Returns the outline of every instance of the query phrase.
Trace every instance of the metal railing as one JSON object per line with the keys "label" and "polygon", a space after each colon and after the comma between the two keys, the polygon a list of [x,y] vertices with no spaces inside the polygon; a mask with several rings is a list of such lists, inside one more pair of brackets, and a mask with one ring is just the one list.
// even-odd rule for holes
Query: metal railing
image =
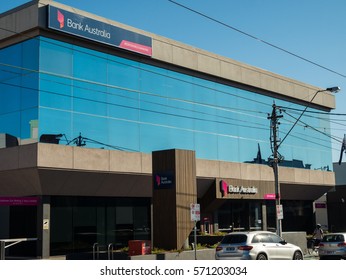
{"label": "metal railing", "polygon": [[100,248],[99,244],[98,243],[94,243],[93,246],[93,251],[92,249],[93,255],[93,260],[99,260]]}
{"label": "metal railing", "polygon": [[[101,246],[97,243],[95,243],[94,242],[92,251],[93,259],[94,260],[99,260],[100,258],[100,250]],[[113,243],[109,243],[107,247],[107,254],[108,260],[112,260],[114,259],[114,255],[113,253],[114,249],[114,245]]]}
{"label": "metal railing", "polygon": [[0,260],[5,260],[5,253],[6,249],[17,244],[18,244],[22,242],[29,241],[37,241],[37,238],[17,238],[13,239],[0,239]]}
{"label": "metal railing", "polygon": [[108,248],[108,260],[113,260],[114,258],[113,252],[114,248],[114,245],[111,243],[109,244],[107,250]]}

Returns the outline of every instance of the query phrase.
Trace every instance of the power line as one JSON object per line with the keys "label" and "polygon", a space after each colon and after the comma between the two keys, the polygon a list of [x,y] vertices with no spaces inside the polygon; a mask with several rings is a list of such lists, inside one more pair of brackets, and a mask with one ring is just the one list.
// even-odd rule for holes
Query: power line
{"label": "power line", "polygon": [[296,120],[296,121],[301,123],[305,125],[304,126],[312,129],[324,135],[325,136],[326,136],[338,142],[342,143],[343,142],[338,140],[338,139],[331,135],[321,131],[313,127],[302,121],[298,118],[296,118],[290,114],[285,111],[281,111],[289,116]]}
{"label": "power line", "polygon": [[[346,122],[346,119],[341,119],[325,118],[314,116],[308,114],[304,114],[305,119],[306,118],[315,119],[327,122],[331,124],[338,125],[336,126],[341,126],[345,127],[346,125],[346,124],[342,122]],[[318,127],[321,129],[332,129],[329,127]],[[339,128],[341,129],[333,128],[333,130],[342,130],[344,131],[346,129]],[[299,114],[295,111],[293,111],[292,114]],[[286,112],[291,110],[288,110],[284,109],[285,113]],[[285,107],[280,107],[283,108]]]}
{"label": "power line", "polygon": [[211,17],[203,13],[188,7],[184,5],[172,0],[167,0],[170,2],[174,4],[192,12],[201,16],[217,23],[235,31],[244,35],[260,42],[274,48],[290,55],[297,58],[309,63],[323,69],[340,76],[346,79],[346,75],[345,75],[334,70],[330,68],[324,66],[309,59],[303,57],[285,49],[267,41],[261,39],[255,36],[241,30],[214,18]]}
{"label": "power line", "polygon": [[[309,113],[320,114],[324,115],[323,114],[331,116],[346,116],[346,114],[344,113],[337,113],[323,112],[307,110],[304,112]],[[298,111],[302,112],[304,110],[302,109],[292,108],[290,107],[280,106],[280,108],[286,109],[294,111]],[[304,114],[305,116],[307,115],[305,114]]]}

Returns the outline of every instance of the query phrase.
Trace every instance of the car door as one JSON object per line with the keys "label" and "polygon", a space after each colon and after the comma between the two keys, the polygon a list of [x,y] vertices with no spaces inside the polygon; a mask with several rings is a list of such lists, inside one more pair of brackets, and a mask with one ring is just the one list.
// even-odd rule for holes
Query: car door
{"label": "car door", "polygon": [[286,243],[281,237],[275,234],[268,234],[268,239],[272,240],[271,241],[274,253],[275,259],[283,260],[288,259],[292,259],[293,255],[293,251],[291,254],[292,249],[290,245],[291,244]]}
{"label": "car door", "polygon": [[263,248],[263,249],[267,255],[269,260],[273,260],[277,259],[277,247],[272,238],[270,238],[270,235],[266,233],[262,233],[264,234],[261,234],[261,240],[260,238]]}

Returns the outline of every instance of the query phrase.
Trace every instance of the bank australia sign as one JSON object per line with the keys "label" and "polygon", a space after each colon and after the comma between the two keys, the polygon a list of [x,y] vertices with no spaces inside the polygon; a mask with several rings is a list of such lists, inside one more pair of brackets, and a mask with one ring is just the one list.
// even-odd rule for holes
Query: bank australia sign
{"label": "bank australia sign", "polygon": [[74,35],[120,48],[139,53],[148,56],[152,56],[152,38],[144,35],[140,34],[121,28],[74,13],[48,5],[48,28],[49,28]]}
{"label": "bank australia sign", "polygon": [[223,180],[221,180],[220,183],[220,191],[223,197],[227,196],[227,194],[233,194],[250,195],[254,195],[258,193],[258,188],[254,186],[250,186],[234,185],[229,185]]}
{"label": "bank australia sign", "polygon": [[169,171],[167,172],[157,173],[153,174],[153,181],[154,189],[160,190],[161,189],[170,189],[174,187],[174,173]]}

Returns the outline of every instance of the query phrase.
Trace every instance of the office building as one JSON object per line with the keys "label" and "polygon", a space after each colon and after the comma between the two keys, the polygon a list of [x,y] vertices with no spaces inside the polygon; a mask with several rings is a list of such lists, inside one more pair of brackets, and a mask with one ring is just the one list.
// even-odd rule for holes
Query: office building
{"label": "office building", "polygon": [[[39,242],[22,244],[42,258],[92,249],[93,244],[112,244],[117,248],[126,246],[129,240],[151,240],[154,246],[161,248],[181,248],[195,225],[191,218],[191,204],[200,204],[199,230],[210,234],[222,230],[263,229],[276,230],[276,216],[274,176],[270,163],[272,142],[269,116],[273,109],[273,103],[297,117],[308,104],[312,112],[328,112],[335,107],[334,95],[328,92],[320,92],[311,103],[311,98],[320,88],[248,65],[166,38],[153,34],[52,1],[41,0],[30,2],[0,15],[0,144],[0,215],[1,219],[0,238],[37,237]],[[329,121],[324,118],[313,118],[307,113],[300,119],[310,125],[297,125],[278,150],[283,157],[279,169],[280,197],[283,208],[282,231],[313,231],[313,201],[335,186],[330,140],[310,127],[329,131]],[[280,119],[279,137],[283,137],[294,123],[294,119],[282,111],[284,117]],[[15,245],[10,253],[15,255]]]}

